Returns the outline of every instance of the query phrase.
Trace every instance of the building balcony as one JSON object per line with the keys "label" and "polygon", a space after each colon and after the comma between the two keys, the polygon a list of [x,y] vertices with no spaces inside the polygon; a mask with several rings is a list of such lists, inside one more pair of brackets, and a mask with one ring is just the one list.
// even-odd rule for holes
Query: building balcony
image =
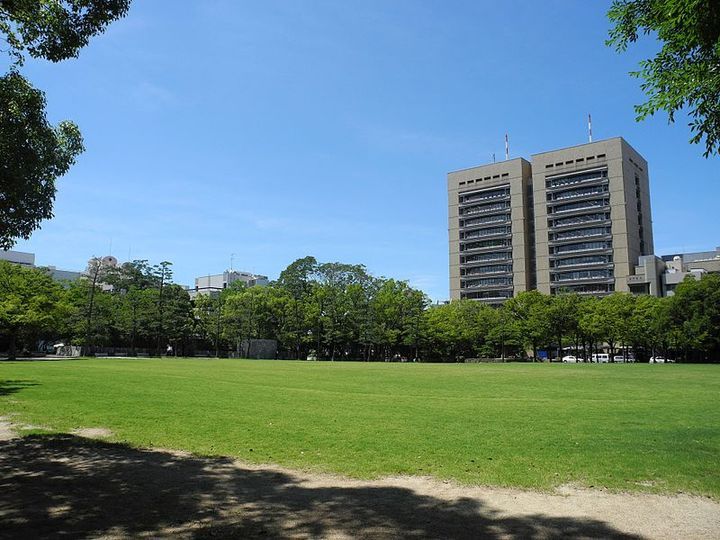
{"label": "building balcony", "polygon": [[462,206],[487,202],[505,201],[510,199],[510,193],[502,193],[504,194],[480,195],[482,194],[474,195],[461,195],[458,203]]}
{"label": "building balcony", "polygon": [[508,213],[511,209],[509,201],[493,204],[489,204],[483,205],[479,204],[475,205],[460,205],[459,214],[461,218],[465,218],[468,216],[483,215],[487,215],[495,213]]}
{"label": "building balcony", "polygon": [[601,233],[588,234],[573,236],[557,239],[549,239],[548,241],[550,245],[555,246],[583,242],[587,240],[610,240],[612,237],[612,233],[606,232]]}
{"label": "building balcony", "polygon": [[486,232],[482,228],[477,230],[469,230],[471,231],[463,230],[460,231],[461,241],[466,240],[472,240],[486,238],[503,238],[512,236],[512,232],[508,231],[500,232],[501,231]]}
{"label": "building balcony", "polygon": [[588,213],[592,213],[610,208],[610,204],[607,197],[601,198],[595,197],[588,197],[586,201],[572,201],[575,202],[583,202],[588,204],[581,205],[576,208],[569,208],[556,210],[556,208],[563,205],[557,204],[548,204],[547,209],[547,214],[550,219],[556,216],[561,216],[563,217]]}
{"label": "building balcony", "polygon": [[[548,229],[551,230],[564,230],[576,227],[590,225],[594,226],[603,225],[611,225],[611,219],[604,216],[590,219],[582,219],[584,215],[578,215],[577,219],[569,221],[565,223],[555,223],[549,224]],[[551,218],[550,221],[556,221]]]}

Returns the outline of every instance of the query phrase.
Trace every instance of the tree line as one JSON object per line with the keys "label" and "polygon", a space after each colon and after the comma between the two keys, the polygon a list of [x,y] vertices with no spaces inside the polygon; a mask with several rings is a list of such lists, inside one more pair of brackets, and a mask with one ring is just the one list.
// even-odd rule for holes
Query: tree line
{"label": "tree line", "polygon": [[616,293],[600,298],[566,294],[551,296],[535,291],[523,292],[496,308],[473,300],[457,300],[443,304],[432,304],[426,295],[403,281],[371,276],[362,264],[320,263],[310,256],[291,263],[271,285],[248,287],[237,281],[216,295],[197,295],[193,300],[185,288],[172,282],[172,265],[168,261],[153,265],[141,259],[115,267],[106,266],[101,259],[92,259],[83,279],[58,284],[43,269],[27,268],[0,261],[0,348],[13,357],[19,352],[31,353],[40,344],[64,343],[82,346],[86,355],[109,347],[122,348],[128,354],[165,354],[169,344],[173,354],[242,355],[244,343],[257,339],[277,340],[279,358],[300,359],[381,361],[392,360],[455,362],[475,358],[533,360],[561,357],[569,347],[585,358],[603,349],[612,355],[632,352],[639,361],[658,354],[684,361],[717,361],[720,357],[720,275],[707,275],[699,280],[689,278],[678,286],[673,297],[662,298]]}

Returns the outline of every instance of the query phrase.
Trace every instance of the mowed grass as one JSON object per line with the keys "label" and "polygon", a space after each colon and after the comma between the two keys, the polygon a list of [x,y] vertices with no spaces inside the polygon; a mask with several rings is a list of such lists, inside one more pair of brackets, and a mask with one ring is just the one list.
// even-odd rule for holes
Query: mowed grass
{"label": "mowed grass", "polygon": [[64,432],[83,427],[104,427],[113,431],[112,439],[137,446],[182,449],[202,455],[236,456],[244,460],[369,478],[388,475],[426,475],[472,484],[548,489],[566,483],[623,490],[696,493],[720,499],[720,365],[552,365],[542,364],[466,365],[302,362],[183,359],[82,359],[62,361],[0,362],[0,415],[12,415],[12,419]]}

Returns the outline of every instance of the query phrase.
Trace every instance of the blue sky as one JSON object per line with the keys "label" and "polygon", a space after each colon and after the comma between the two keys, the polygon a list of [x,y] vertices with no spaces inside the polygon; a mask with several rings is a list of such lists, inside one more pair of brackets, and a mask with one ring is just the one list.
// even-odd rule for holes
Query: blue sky
{"label": "blue sky", "polygon": [[658,46],[649,38],[621,56],[606,46],[608,1],[499,2],[396,0],[333,1],[135,0],[129,14],[83,50],[79,58],[58,64],[30,61],[23,72],[47,94],[50,121],[71,119],[80,125],[88,147],[69,174],[59,180],[54,218],[14,249],[35,252],[38,264],[81,270],[90,256],[111,253],[121,259],[172,260],[177,283],[191,284],[195,276],[219,272],[231,266],[276,277],[294,259],[313,254],[318,260],[364,263],[373,274],[405,279],[438,300],[448,298],[446,172],[490,162],[492,153],[503,156],[505,131],[509,132],[511,158],[586,142],[586,114],[592,112],[594,139],[623,135],[649,162],[656,253],[702,250],[720,245],[720,158],[703,159],[701,146],[690,145],[685,118],[669,126],[665,114],[636,124],[632,106],[644,100],[637,81],[627,74]]}

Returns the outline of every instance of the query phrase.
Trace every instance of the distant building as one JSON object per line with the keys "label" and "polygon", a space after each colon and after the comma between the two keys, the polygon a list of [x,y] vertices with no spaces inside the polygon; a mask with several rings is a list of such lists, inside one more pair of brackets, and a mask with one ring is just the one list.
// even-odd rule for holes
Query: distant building
{"label": "distant building", "polygon": [[30,267],[35,267],[35,255],[31,253],[22,252],[10,250],[4,250],[0,252],[0,260],[5,260],[9,262],[23,266]]}
{"label": "distant building", "polygon": [[519,158],[448,173],[450,297],[454,299],[467,298],[497,304],[526,290],[536,289],[547,294],[575,293],[600,296],[617,291],[629,292],[629,279],[639,258],[654,253],[647,162],[621,137],[605,140],[533,155],[530,162]]}
{"label": "distant building", "polygon": [[249,287],[257,285],[264,286],[269,283],[268,277],[247,272],[233,270],[229,270],[220,274],[208,275],[195,278],[195,288],[189,290],[191,298],[204,294],[213,295],[219,294],[223,290],[232,284],[239,281]]}
{"label": "distant building", "polygon": [[640,257],[638,264],[634,267],[634,274],[628,277],[629,290],[636,294],[650,294],[654,296],[672,296],[678,284],[682,282],[686,277],[691,276],[696,279],[700,279],[704,274],[713,273],[720,273],[720,246],[713,251],[673,254],[659,257],[654,255]]}
{"label": "distant building", "polygon": [[[31,253],[9,250],[5,251],[0,251],[0,260],[4,260],[26,267],[35,268],[35,254]],[[41,268],[45,268],[55,281],[71,281],[80,278],[83,274],[82,272],[62,270],[54,266],[40,267]]]}

